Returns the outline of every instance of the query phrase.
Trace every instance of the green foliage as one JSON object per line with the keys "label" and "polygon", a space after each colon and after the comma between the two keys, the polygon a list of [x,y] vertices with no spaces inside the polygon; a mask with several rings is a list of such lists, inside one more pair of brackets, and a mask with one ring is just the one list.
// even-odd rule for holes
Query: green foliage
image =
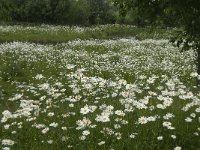
{"label": "green foliage", "polygon": [[12,17],[13,21],[27,22],[31,22],[50,23],[61,23],[65,21],[66,17],[66,15],[64,14],[68,13],[69,8],[70,4],[69,0],[59,0],[55,1],[51,0],[22,0],[24,1],[16,0],[18,1],[13,1],[14,7],[13,13]]}
{"label": "green foliage", "polygon": [[146,0],[138,1],[140,0],[113,0],[116,5],[118,8],[122,16],[124,16],[125,20],[123,21],[130,23],[135,24],[139,26],[153,25],[165,27],[173,26],[177,26],[179,22],[176,19],[176,15],[174,12],[170,12],[170,14],[162,13],[163,9],[168,5],[163,2],[162,0],[162,2],[155,0],[154,1]]}
{"label": "green foliage", "polygon": [[[183,46],[183,49],[188,49],[192,47],[193,48],[197,49],[198,54],[197,61],[198,67],[197,71],[199,75],[200,73],[200,20],[200,1],[198,0],[165,0],[161,1],[157,0],[114,0],[114,1],[122,11],[126,12],[132,9],[133,9],[137,8],[139,16],[143,18],[147,18],[148,21],[153,22],[159,21],[166,22],[171,22],[174,20],[180,24],[183,29],[179,32],[177,34],[171,41],[176,43],[179,46]],[[200,88],[200,79],[198,85]]]}
{"label": "green foliage", "polygon": [[87,1],[88,0],[81,0],[74,2],[71,7],[70,10],[70,12],[69,16],[71,19],[70,18],[68,23],[71,24],[83,25],[87,25],[89,24],[89,20],[90,10],[89,5]]}
{"label": "green foliage", "polygon": [[0,3],[0,23],[3,21],[10,21],[11,19],[12,5],[11,1],[9,0],[1,0]]}
{"label": "green foliage", "polygon": [[[148,22],[167,22],[170,24],[171,21],[175,20],[180,23],[183,28],[185,32],[180,36],[187,39],[183,45],[187,45],[192,42],[195,42],[194,46],[195,45],[199,45],[200,33],[200,28],[199,30],[200,22],[200,1],[196,0],[185,1],[179,0],[175,1],[171,0],[166,0],[162,1],[154,0],[114,0],[115,4],[121,9],[123,9],[121,11],[127,12],[131,10],[137,10],[137,15],[141,18],[148,20]],[[185,41],[182,38],[183,42]]]}
{"label": "green foliage", "polygon": [[111,8],[110,4],[111,5],[108,0],[88,0],[88,1],[90,8],[90,15],[89,20],[91,24],[101,24],[106,23],[112,21],[112,17],[113,17],[109,10],[110,8],[111,10]]}
{"label": "green foliage", "polygon": [[111,4],[108,0],[76,0],[78,1],[70,0],[7,0],[0,0],[0,17],[1,21],[23,22],[34,23],[40,23],[61,24],[86,25],[93,24],[97,24],[114,23],[115,21],[114,11],[117,11]]}

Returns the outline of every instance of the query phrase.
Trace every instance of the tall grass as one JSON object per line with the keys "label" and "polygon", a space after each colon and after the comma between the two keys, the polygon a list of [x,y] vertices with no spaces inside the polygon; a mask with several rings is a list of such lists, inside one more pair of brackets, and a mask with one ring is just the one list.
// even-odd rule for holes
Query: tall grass
{"label": "tall grass", "polygon": [[158,39],[165,38],[170,38],[173,33],[173,29],[149,28],[138,28],[134,26],[122,25],[108,25],[104,26],[84,27],[80,27],[58,26],[51,26],[44,25],[40,26],[34,26],[30,27],[18,26],[0,26],[0,42],[8,42],[17,41],[26,42],[47,43],[59,43],[66,42],[71,40],[80,39],[89,39],[93,38],[96,39],[106,39],[124,37],[134,37],[138,39],[142,39],[153,38]]}

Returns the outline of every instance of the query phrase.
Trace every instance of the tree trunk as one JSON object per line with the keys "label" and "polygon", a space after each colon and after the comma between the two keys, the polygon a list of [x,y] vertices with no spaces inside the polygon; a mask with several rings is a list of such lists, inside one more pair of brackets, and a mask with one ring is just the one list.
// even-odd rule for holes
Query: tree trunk
{"label": "tree trunk", "polygon": [[198,53],[197,60],[197,71],[198,75],[197,80],[197,86],[200,90],[200,46],[197,50],[197,55]]}
{"label": "tree trunk", "polygon": [[52,20],[51,21],[55,22],[55,20],[57,24],[57,19],[58,19],[56,15],[56,11],[55,13],[57,7],[59,3],[59,0],[54,1],[56,0],[54,0],[50,2],[52,3],[50,4],[51,8],[51,14]]}

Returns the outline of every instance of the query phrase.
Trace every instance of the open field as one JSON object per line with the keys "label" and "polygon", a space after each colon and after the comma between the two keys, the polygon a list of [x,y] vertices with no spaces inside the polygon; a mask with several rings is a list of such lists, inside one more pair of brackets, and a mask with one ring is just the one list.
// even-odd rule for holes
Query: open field
{"label": "open field", "polygon": [[67,29],[65,32],[59,27],[30,27],[30,29],[19,26],[5,28],[1,25],[0,30],[0,41],[3,42],[0,46],[0,141],[0,148],[4,149],[27,150],[57,150],[62,149],[85,150],[173,150],[173,149],[180,150],[200,150],[200,94],[196,86],[196,54],[194,50],[180,52],[180,48],[177,48],[170,44],[168,39],[171,35],[172,31],[147,32],[148,29],[140,29],[128,27],[123,28],[119,25],[114,33],[114,28],[105,26],[93,28],[80,28],[76,27]]}
{"label": "open field", "polygon": [[106,25],[89,27],[65,26],[53,26],[49,25],[35,26],[21,26],[17,25],[13,26],[0,26],[0,43],[5,42],[19,41],[24,42],[30,42],[46,44],[51,43],[60,43],[73,40],[79,39],[83,40],[98,39],[110,39],[122,37],[135,37],[138,39],[155,38],[153,39],[170,38],[176,29],[146,28],[138,28],[134,26],[126,25],[119,25],[115,24],[117,25]]}

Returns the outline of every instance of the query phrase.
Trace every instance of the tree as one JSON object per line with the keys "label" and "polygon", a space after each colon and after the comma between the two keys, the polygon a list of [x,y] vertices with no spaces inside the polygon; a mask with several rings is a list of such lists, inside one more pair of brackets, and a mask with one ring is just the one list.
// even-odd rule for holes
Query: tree
{"label": "tree", "polygon": [[[133,8],[137,8],[138,10],[138,14],[143,17],[149,19],[153,21],[160,19],[166,19],[166,17],[170,18],[170,16],[172,16],[180,23],[181,27],[183,30],[179,32],[177,32],[177,36],[176,36],[170,40],[173,42],[177,42],[177,46],[183,45],[183,49],[188,50],[186,49],[193,48],[197,51],[197,72],[199,76],[197,77],[200,77],[200,1],[198,0],[145,0],[113,0],[118,7],[120,8],[123,13],[128,11]],[[198,87],[200,87],[200,79],[198,79],[197,82]]]}
{"label": "tree", "polygon": [[81,25],[88,25],[89,23],[90,8],[88,3],[87,0],[80,0],[73,2],[71,5],[69,12],[70,19],[68,23],[70,24]]}
{"label": "tree", "polygon": [[110,8],[111,10],[110,1],[108,0],[87,0],[90,8],[90,15],[89,20],[91,24],[100,24],[109,23],[110,20],[112,23],[112,19],[113,17],[111,13],[110,15]]}
{"label": "tree", "polygon": [[3,21],[11,21],[12,19],[11,15],[13,7],[12,2],[9,0],[1,0],[0,3],[0,22]]}
{"label": "tree", "polygon": [[72,0],[46,0],[47,5],[50,5],[50,8],[51,12],[50,10],[51,14],[50,12],[49,17],[51,21],[51,23],[62,23],[62,24],[66,23],[69,19],[70,17],[68,16],[70,8],[73,2],[70,1]]}

